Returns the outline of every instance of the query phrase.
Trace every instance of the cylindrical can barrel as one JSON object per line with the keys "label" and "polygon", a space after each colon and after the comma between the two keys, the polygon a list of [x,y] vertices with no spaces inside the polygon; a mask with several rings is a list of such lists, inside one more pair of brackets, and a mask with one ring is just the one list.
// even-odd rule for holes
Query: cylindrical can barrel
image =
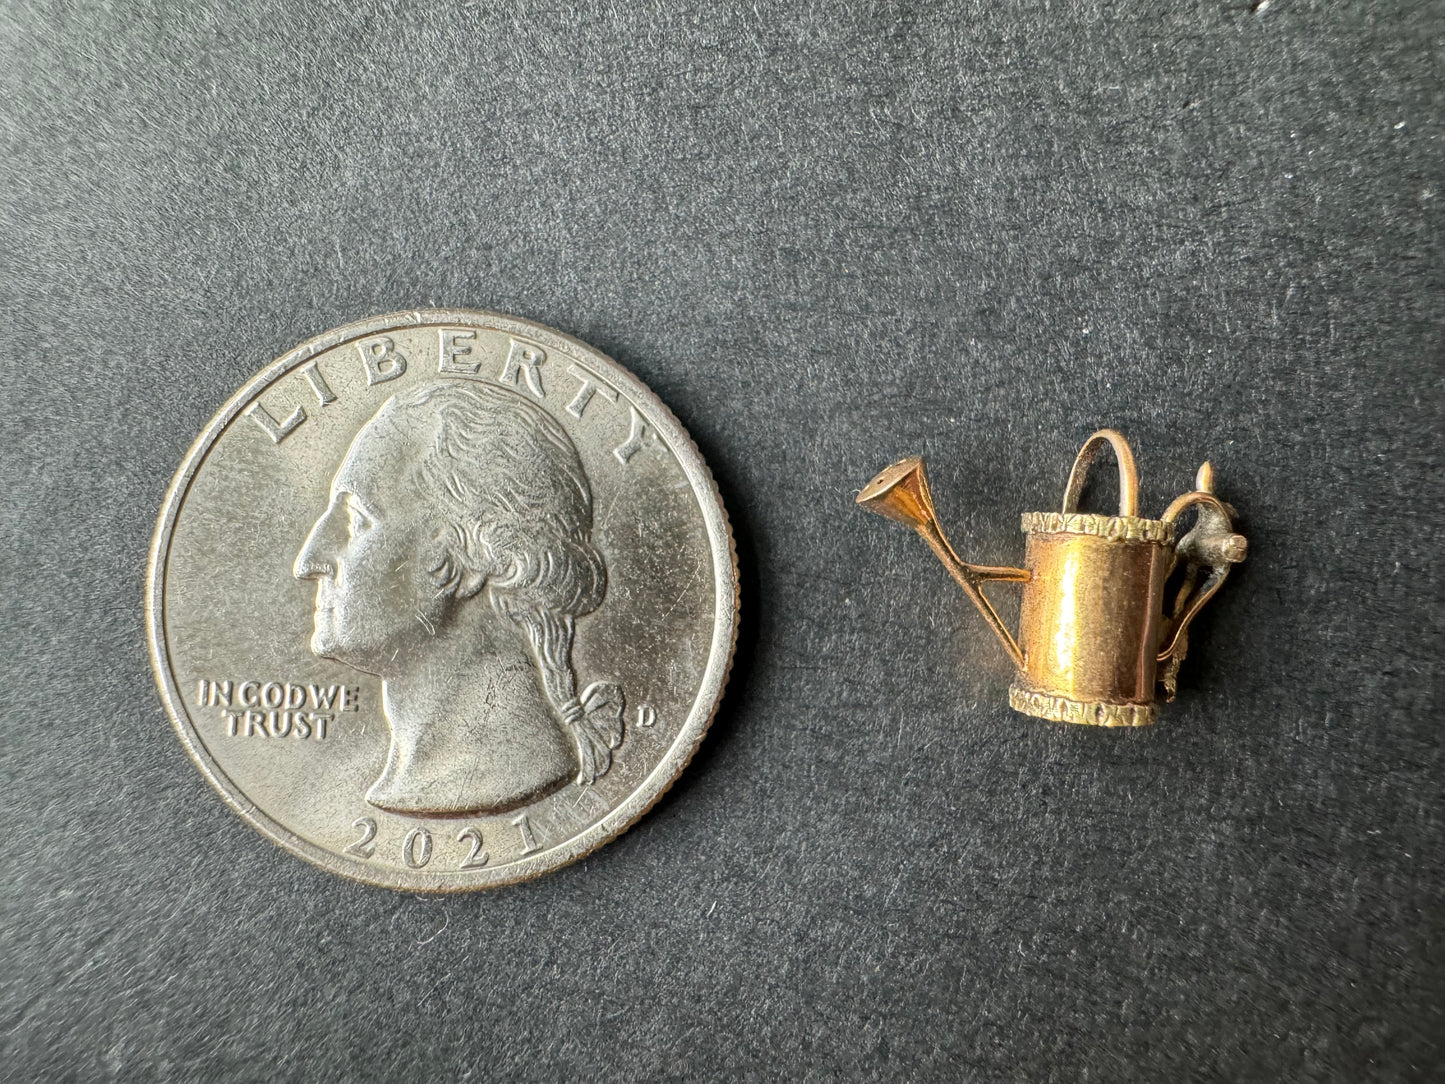
{"label": "cylindrical can barrel", "polygon": [[1163,588],[1173,560],[1173,525],[1159,520],[1081,513],[1028,513],[1021,522],[1027,537],[1025,567],[1031,572],[1021,603],[1019,643],[1024,655],[1024,666],[1010,691],[1010,705],[1028,714],[1061,721],[1113,726],[1137,726],[1153,722],[1156,657],[1161,633]]}

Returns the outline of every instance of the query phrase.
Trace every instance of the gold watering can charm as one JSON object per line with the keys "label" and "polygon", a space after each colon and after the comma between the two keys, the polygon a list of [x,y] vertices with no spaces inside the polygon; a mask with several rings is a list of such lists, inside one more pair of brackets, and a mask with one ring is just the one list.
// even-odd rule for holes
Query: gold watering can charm
{"label": "gold watering can charm", "polygon": [[[1019,712],[1053,721],[1110,726],[1143,726],[1156,721],[1155,679],[1172,701],[1178,668],[1187,650],[1187,627],[1247,551],[1247,540],[1232,529],[1233,510],[1214,494],[1213,467],[1207,462],[1199,468],[1194,489],[1173,501],[1159,520],[1138,517],[1137,471],[1130,445],[1117,431],[1102,428],[1087,440],[1071,468],[1061,512],[1026,512],[1021,518],[1026,540],[1025,568],[980,566],[961,561],[939,527],[921,457],[909,457],[885,469],[857,495],[859,506],[915,528],[983,615],[1019,670],[1009,691],[1009,705]],[[1078,499],[1094,457],[1106,442],[1112,446],[1120,474],[1120,508],[1117,516],[1076,512]],[[981,589],[991,581],[1023,583],[1019,640],[1008,631]],[[1185,570],[1169,612],[1164,611],[1165,584],[1181,561]],[[1175,543],[1175,522],[1184,511],[1198,506],[1194,527]]]}

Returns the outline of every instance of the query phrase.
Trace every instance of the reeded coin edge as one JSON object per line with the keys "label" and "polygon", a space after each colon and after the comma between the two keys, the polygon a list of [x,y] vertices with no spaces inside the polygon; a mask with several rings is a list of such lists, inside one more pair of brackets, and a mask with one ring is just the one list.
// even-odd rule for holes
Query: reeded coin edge
{"label": "reeded coin edge", "polygon": [[[666,404],[621,364],[593,346],[557,330],[523,318],[471,309],[419,309],[385,314],[344,325],[302,342],[252,377],[221,408],[192,443],[165,494],[151,546],[146,579],[146,626],[152,671],[168,715],[191,759],[236,813],[279,846],[324,869],[359,882],[399,890],[444,893],[477,890],[530,880],[582,859],[630,828],[659,801],[693,759],[718,709],[731,672],[738,633],[740,589],[736,547],[730,521],[713,476],[694,441]],[[693,707],[663,758],[626,799],[595,824],[558,845],[499,868],[440,872],[388,870],[385,875],[369,875],[366,865],[343,858],[285,828],[248,799],[212,758],[191,722],[171,668],[164,627],[165,581],[170,541],[182,503],[217,439],[251,401],[277,380],[320,352],[389,330],[453,324],[478,326],[522,335],[562,351],[605,362],[622,391],[640,408],[672,449],[697,498],[711,546],[717,589],[712,648]]]}

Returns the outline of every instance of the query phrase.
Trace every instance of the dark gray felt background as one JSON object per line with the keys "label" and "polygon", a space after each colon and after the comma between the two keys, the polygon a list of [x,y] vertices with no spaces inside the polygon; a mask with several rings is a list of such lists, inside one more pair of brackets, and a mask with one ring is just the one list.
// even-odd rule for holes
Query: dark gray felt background
{"label": "dark gray felt background", "polygon": [[[11,1080],[1426,1080],[1445,1072],[1441,717],[1442,5],[1433,3],[1108,3],[588,5],[176,4],[9,2],[0,15],[0,370],[3,401],[0,1078]],[[586,861],[526,887],[432,900],[350,884],[279,851],[228,811],[187,759],[160,707],[144,651],[141,603],[147,543],[165,486],[191,440],[235,387],[289,346],[352,318],[427,304],[485,307],[535,318],[600,346],[651,384],[696,437],[720,482],[737,531],[746,606],[733,680],[711,735],[684,779],[639,826]],[[975,561],[1019,561],[1018,513],[1055,507],[1076,446],[1098,424],[1120,426],[1137,445],[1146,509],[1158,513],[1209,456],[1251,539],[1251,555],[1195,634],[1179,697],[1158,727],[1132,734],[1044,724],[1006,710],[1007,662],[933,557],[908,532],[851,508],[855,490],[892,457],[926,452],[946,528]]]}

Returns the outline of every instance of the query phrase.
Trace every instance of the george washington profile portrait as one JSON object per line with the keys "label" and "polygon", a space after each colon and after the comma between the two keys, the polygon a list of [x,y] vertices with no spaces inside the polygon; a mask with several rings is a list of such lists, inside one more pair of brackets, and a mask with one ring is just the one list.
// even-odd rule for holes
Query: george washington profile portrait
{"label": "george washington profile portrait", "polygon": [[389,398],[358,433],[333,477],[328,507],[314,523],[295,560],[294,575],[316,583],[312,652],[382,678],[382,705],[391,733],[385,768],[365,796],[370,804],[393,813],[437,816],[504,812],[574,781],[588,785],[607,772],[623,735],[623,695],[616,684],[593,683],[579,694],[572,659],[576,620],[599,607],[606,591],[606,564],[591,539],[593,497],[578,454],[562,427],[540,407],[508,389],[472,381],[442,381]]}

